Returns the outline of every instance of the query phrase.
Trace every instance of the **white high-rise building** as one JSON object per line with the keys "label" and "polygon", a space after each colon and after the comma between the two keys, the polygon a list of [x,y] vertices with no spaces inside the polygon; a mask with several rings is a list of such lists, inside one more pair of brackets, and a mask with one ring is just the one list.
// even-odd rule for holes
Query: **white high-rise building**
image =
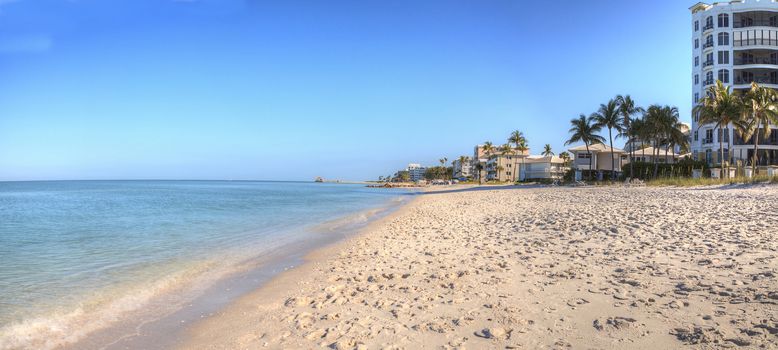
{"label": "white high-rise building", "polygon": [[[698,3],[690,8],[692,15],[692,84],[693,104],[696,105],[699,99],[705,95],[707,88],[719,80],[736,91],[746,91],[752,82],[778,90],[778,2],[774,0],[734,0],[728,2]],[[750,164],[753,154],[753,143],[741,139],[733,129],[732,125],[728,125],[721,134],[714,129],[714,125],[699,125],[696,116],[692,116],[691,145],[693,158],[713,164],[721,164],[719,142],[723,142],[724,152],[724,160],[736,161],[741,160],[746,164]],[[766,140],[759,139],[759,165],[771,165],[778,164],[778,130],[773,130],[771,136]],[[728,140],[732,145],[732,151],[728,150]]]}
{"label": "white high-rise building", "polygon": [[406,169],[407,172],[408,170],[410,181],[414,182],[423,180],[424,178],[424,174],[426,170],[426,168],[416,163],[410,163]]}

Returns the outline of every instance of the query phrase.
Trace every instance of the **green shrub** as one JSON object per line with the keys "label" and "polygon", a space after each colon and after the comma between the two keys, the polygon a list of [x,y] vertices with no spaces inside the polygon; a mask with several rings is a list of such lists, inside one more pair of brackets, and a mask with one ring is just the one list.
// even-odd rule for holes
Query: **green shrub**
{"label": "green shrub", "polygon": [[[657,178],[678,177],[687,177],[691,178],[694,169],[702,169],[703,176],[709,176],[709,167],[705,161],[696,161],[689,159],[683,159],[678,162],[673,164],[659,163],[658,165]],[[644,180],[653,179],[655,164],[647,162],[634,162],[632,166],[634,174],[630,173],[630,164],[622,165],[623,177],[638,178]]]}

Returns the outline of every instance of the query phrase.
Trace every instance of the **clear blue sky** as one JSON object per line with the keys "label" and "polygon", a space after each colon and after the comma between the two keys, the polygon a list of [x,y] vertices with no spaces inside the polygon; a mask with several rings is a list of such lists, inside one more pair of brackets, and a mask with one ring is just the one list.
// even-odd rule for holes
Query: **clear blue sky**
{"label": "clear blue sky", "polygon": [[178,1],[30,0],[0,0],[0,180],[49,179],[250,179],[309,180],[315,176],[356,180],[391,174],[411,161],[434,166],[439,158],[471,155],[475,144],[488,140],[501,145],[515,128],[525,132],[534,155],[548,142],[556,152],[563,150],[570,119],[593,110],[616,94],[631,94],[640,105],[659,103],[679,106],[683,120],[688,121],[691,101],[690,16],[688,7],[696,1],[451,1],[365,1],[282,1],[182,0]]}

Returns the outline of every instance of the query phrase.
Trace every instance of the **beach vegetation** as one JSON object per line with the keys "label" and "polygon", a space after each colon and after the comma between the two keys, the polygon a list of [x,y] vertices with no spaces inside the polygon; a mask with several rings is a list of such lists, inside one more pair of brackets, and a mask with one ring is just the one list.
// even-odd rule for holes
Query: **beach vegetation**
{"label": "beach vegetation", "polygon": [[651,186],[672,186],[683,187],[706,186],[729,185],[768,184],[778,184],[778,177],[769,178],[765,175],[751,177],[739,176],[728,178],[711,178],[671,177],[654,179],[646,182],[646,185]]}
{"label": "beach vegetation", "polygon": [[427,180],[444,180],[448,179],[449,174],[451,174],[453,170],[453,167],[439,166],[435,166],[431,167],[425,168],[424,177]]}
{"label": "beach vegetation", "polygon": [[767,139],[771,133],[771,124],[778,124],[778,96],[773,89],[760,86],[753,82],[750,88],[743,97],[743,101],[741,115],[745,121],[746,129],[746,134],[750,134],[754,145],[753,158],[751,162],[753,174],[756,174],[756,167],[759,162],[758,146],[760,137]]}
{"label": "beach vegetation", "polygon": [[[714,124],[714,129],[719,135],[721,141],[723,133],[728,132],[728,130],[723,129],[732,122],[736,122],[742,114],[743,106],[741,99],[731,91],[729,86],[724,86],[720,80],[717,80],[715,84],[708,88],[706,96],[701,99],[693,109],[692,113],[699,121],[699,125],[710,124]],[[731,149],[731,140],[727,136],[728,142],[728,157],[725,155],[723,142],[719,142],[719,164],[728,170],[733,156]],[[730,172],[724,171],[728,174]]]}
{"label": "beach vegetation", "polygon": [[545,144],[544,147],[542,154],[545,157],[551,157],[555,155],[555,154],[552,150],[552,148],[550,144]]}
{"label": "beach vegetation", "polygon": [[[634,159],[634,144],[638,138],[633,127],[633,123],[632,116],[643,113],[645,112],[644,108],[637,106],[635,102],[630,95],[617,95],[616,99],[619,105],[618,111],[621,116],[623,125],[620,137],[627,138],[627,142],[631,144],[632,146],[629,151],[629,158],[630,160]],[[630,169],[632,166],[632,162],[630,162]]]}

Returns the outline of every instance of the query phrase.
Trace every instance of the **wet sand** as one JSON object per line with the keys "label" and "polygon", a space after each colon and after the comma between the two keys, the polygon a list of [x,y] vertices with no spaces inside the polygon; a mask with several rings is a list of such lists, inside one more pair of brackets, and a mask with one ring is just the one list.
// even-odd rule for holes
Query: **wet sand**
{"label": "wet sand", "polygon": [[374,223],[357,236],[307,256],[308,263],[287,272],[189,329],[183,349],[283,348],[444,348],[760,348],[778,348],[778,186],[705,188],[524,188],[471,190],[453,189],[422,195],[393,214]]}

